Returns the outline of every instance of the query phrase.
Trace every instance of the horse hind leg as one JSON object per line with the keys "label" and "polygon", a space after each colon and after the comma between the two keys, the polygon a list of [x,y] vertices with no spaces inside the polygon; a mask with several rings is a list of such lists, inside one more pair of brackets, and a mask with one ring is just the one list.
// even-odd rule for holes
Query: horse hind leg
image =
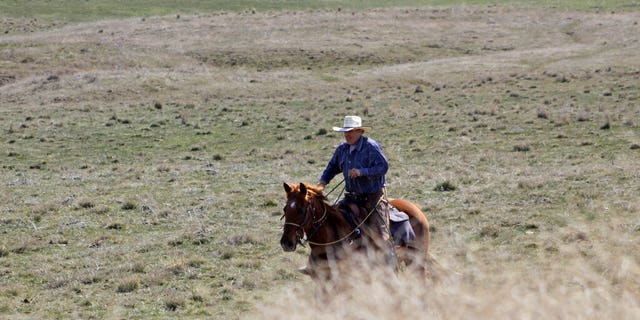
{"label": "horse hind leg", "polygon": [[428,254],[422,249],[407,245],[403,245],[396,248],[396,254],[398,257],[398,261],[404,263],[407,270],[417,275],[422,279],[427,280],[431,278],[431,273],[429,270],[429,263]]}
{"label": "horse hind leg", "polygon": [[449,281],[460,275],[460,274],[440,264],[436,258],[429,252],[416,247],[405,246],[398,251],[403,252],[405,265],[407,266],[407,270],[410,270],[426,281],[433,283],[441,283]]}

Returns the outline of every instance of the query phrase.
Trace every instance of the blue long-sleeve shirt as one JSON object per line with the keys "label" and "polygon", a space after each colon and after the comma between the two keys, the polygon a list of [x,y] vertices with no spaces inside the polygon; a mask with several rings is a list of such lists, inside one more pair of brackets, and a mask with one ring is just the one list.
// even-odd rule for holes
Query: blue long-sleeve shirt
{"label": "blue long-sleeve shirt", "polygon": [[[380,146],[375,140],[362,136],[356,145],[352,147],[348,143],[344,142],[337,147],[332,157],[322,175],[320,180],[328,184],[336,175],[342,172],[346,183],[346,191],[360,194],[367,193],[375,193],[381,190],[385,185],[385,175],[388,170],[388,162]],[[360,176],[353,179],[349,178],[348,173],[350,169],[360,169]]]}

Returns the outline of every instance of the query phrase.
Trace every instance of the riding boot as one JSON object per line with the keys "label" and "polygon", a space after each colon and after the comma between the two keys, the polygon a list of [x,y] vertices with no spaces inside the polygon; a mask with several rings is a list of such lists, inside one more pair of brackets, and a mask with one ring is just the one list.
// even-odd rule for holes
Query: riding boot
{"label": "riding boot", "polygon": [[360,228],[359,228],[354,215],[350,208],[346,205],[341,205],[340,208],[341,208],[340,212],[351,227],[352,231],[352,235],[351,238],[355,240],[356,239],[357,239],[361,236],[361,232]]}
{"label": "riding boot", "polygon": [[372,218],[371,224],[382,240],[386,242],[390,241],[390,235],[389,228],[390,228],[388,212],[386,207],[386,203],[379,202],[375,208],[375,212],[372,215],[371,220]]}
{"label": "riding boot", "polygon": [[395,273],[397,270],[397,260],[394,245],[391,238],[390,233],[390,223],[388,215],[385,206],[387,204],[379,204],[377,215],[379,220],[377,224],[380,237],[383,242],[382,246],[387,251],[384,258],[385,262],[391,271]]}
{"label": "riding boot", "polygon": [[390,233],[389,217],[386,202],[380,201],[381,194],[368,200],[366,207],[371,213],[367,223],[368,227],[372,233],[371,236],[374,237],[374,241],[377,243],[377,247],[383,250],[382,255],[379,257],[384,265],[388,266],[389,271],[395,272],[397,270],[396,259]]}
{"label": "riding boot", "polygon": [[397,271],[397,260],[396,255],[394,250],[393,249],[389,251],[385,257],[386,263],[392,273],[398,272]]}

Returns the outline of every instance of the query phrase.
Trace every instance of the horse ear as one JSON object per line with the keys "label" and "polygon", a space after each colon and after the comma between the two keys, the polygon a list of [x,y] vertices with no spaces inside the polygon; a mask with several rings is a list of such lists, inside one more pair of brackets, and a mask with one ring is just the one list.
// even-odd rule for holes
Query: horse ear
{"label": "horse ear", "polygon": [[307,191],[307,187],[304,183],[300,183],[299,188],[300,186],[300,194],[304,194],[306,197]]}
{"label": "horse ear", "polygon": [[286,193],[291,193],[292,189],[292,187],[288,184],[285,182],[283,184],[284,189]]}

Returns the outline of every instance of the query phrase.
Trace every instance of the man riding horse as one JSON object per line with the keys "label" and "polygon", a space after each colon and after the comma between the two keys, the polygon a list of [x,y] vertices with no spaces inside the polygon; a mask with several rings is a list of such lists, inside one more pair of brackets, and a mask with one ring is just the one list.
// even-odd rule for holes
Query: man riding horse
{"label": "man riding horse", "polygon": [[364,241],[372,241],[372,244],[385,251],[390,263],[393,262],[392,242],[390,241],[389,216],[386,202],[381,200],[384,196],[385,178],[389,165],[381,147],[376,141],[363,135],[370,127],[362,126],[362,119],[357,116],[346,116],[342,127],[333,127],[334,131],[343,132],[345,141],[337,147],[331,159],[328,163],[318,183],[321,187],[325,187],[337,174],[343,173],[345,184],[345,197],[338,203],[345,217],[354,229],[354,237],[359,238],[362,231]]}

